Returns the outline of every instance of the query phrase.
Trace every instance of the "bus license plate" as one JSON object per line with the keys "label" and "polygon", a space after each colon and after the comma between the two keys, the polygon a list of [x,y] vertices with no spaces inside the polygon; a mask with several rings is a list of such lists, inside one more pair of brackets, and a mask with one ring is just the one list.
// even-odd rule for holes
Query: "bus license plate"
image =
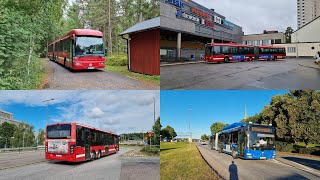
{"label": "bus license plate", "polygon": [[94,67],[88,67],[88,69],[94,69]]}
{"label": "bus license plate", "polygon": [[62,155],[56,155],[56,157],[62,157]]}
{"label": "bus license plate", "polygon": [[266,159],[266,157],[260,157],[260,159]]}

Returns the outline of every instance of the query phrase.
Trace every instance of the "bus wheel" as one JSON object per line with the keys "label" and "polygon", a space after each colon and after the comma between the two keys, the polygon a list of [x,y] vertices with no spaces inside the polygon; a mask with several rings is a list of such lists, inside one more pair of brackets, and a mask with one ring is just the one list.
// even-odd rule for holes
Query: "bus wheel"
{"label": "bus wheel", "polygon": [[99,150],[97,159],[100,159],[101,157],[101,151]]}
{"label": "bus wheel", "polygon": [[229,62],[229,58],[227,57],[225,57],[224,60],[225,63],[228,63]]}
{"label": "bus wheel", "polygon": [[92,151],[91,154],[91,160],[94,160],[96,156],[95,151]]}
{"label": "bus wheel", "polygon": [[239,158],[236,156],[236,152],[234,148],[232,151],[232,157],[235,159]]}

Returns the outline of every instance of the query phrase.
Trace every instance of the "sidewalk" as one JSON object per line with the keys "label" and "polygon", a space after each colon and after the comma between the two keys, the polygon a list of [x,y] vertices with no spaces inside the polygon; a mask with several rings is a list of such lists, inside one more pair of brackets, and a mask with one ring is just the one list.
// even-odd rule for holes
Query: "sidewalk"
{"label": "sidewalk", "polygon": [[173,63],[169,62],[170,63],[166,62],[160,63],[160,67],[171,66],[177,65],[181,65],[192,64],[204,63],[206,62],[202,60],[200,61],[192,61],[178,62],[171,62]]}
{"label": "sidewalk", "polygon": [[318,157],[306,156],[297,154],[280,152],[281,153],[277,153],[276,160],[280,162],[294,167],[302,170],[306,169],[307,170],[317,174],[320,175],[320,158]]}
{"label": "sidewalk", "polygon": [[315,61],[316,60],[303,60],[305,61],[301,61],[300,60],[299,65],[306,67],[317,69],[320,69],[320,64],[316,64]]}

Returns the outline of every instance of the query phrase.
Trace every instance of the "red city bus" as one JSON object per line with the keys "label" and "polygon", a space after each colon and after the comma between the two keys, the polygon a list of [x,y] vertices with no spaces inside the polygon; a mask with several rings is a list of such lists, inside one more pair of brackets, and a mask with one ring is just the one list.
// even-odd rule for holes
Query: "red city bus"
{"label": "red city bus", "polygon": [[259,59],[264,60],[273,60],[282,59],[286,58],[286,54],[285,47],[268,46],[258,46],[259,50],[258,48],[259,56],[258,54]]}
{"label": "red city bus", "polygon": [[111,154],[119,152],[119,136],[115,133],[97,129],[92,127],[72,122],[74,123],[60,123],[47,125],[46,129],[45,146],[45,156],[46,160],[53,160],[73,162],[77,162],[98,159],[101,157]]}
{"label": "red city bus", "polygon": [[105,67],[105,51],[103,41],[103,36],[102,32],[94,30],[86,29],[74,29],[69,31],[66,35],[59,39],[53,42],[48,45],[48,58],[64,66],[73,70],[94,69],[101,69]]}
{"label": "red city bus", "polygon": [[254,47],[252,46],[238,44],[232,43],[211,43],[206,46],[205,55],[204,60],[207,62],[218,62],[218,63],[222,62],[243,61],[250,61],[254,60]]}

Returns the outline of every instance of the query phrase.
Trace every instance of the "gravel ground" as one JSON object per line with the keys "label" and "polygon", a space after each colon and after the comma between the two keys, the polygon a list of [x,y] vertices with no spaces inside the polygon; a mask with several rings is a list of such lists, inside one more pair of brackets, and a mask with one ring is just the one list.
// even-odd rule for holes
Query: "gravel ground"
{"label": "gravel ground", "polygon": [[43,89],[66,90],[120,90],[118,89],[124,90],[128,89],[145,90],[151,89],[152,90],[156,90],[160,88],[159,85],[157,85],[135,79],[127,77],[125,77],[120,74],[113,72],[105,70],[92,70],[78,71],[72,72],[60,65],[54,62],[48,60],[48,68],[49,76],[47,80],[47,84],[43,85]]}

